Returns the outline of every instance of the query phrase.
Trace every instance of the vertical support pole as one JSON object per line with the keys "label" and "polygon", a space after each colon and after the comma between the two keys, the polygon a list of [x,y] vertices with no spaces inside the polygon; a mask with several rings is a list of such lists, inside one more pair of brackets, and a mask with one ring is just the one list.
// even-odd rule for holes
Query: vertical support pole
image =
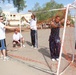
{"label": "vertical support pole", "polygon": [[75,24],[74,22],[75,30],[75,50],[76,48],[76,12],[75,15]]}
{"label": "vertical support pole", "polygon": [[21,14],[20,16],[20,34],[21,32]]}
{"label": "vertical support pole", "polygon": [[[74,22],[75,30],[75,50],[76,48],[76,12],[75,15],[75,24]],[[73,50],[73,54],[72,63],[74,60],[74,52]]]}
{"label": "vertical support pole", "polygon": [[57,75],[59,75],[59,72],[61,60],[62,53],[64,41],[65,33],[66,29],[66,25],[67,17],[68,13],[69,5],[67,5],[65,18],[64,25],[63,35],[62,38],[62,42],[61,46],[59,59],[57,71]]}
{"label": "vertical support pole", "polygon": [[[21,33],[21,13],[20,15],[20,35]],[[21,46],[22,49],[22,42],[20,42]]]}

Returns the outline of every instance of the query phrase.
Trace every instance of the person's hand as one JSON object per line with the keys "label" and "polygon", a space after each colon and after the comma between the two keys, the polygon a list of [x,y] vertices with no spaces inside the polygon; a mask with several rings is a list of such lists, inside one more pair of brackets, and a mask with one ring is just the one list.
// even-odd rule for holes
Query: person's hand
{"label": "person's hand", "polygon": [[16,41],[19,43],[20,45],[20,41]]}

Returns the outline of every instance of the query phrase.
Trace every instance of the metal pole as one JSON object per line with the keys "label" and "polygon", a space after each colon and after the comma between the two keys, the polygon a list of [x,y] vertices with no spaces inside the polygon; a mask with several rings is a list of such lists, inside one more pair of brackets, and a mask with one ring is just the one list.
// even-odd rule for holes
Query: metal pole
{"label": "metal pole", "polygon": [[[20,15],[20,35],[21,33],[21,13]],[[22,49],[22,42],[20,42],[21,46]]]}
{"label": "metal pole", "polygon": [[75,50],[76,48],[76,13],[75,15]]}
{"label": "metal pole", "polygon": [[50,11],[56,11],[61,10],[65,10],[67,8],[57,8],[59,9],[54,9],[42,11],[35,12],[31,11],[33,13],[38,13]]}
{"label": "metal pole", "polygon": [[21,32],[21,13],[20,15],[20,34]]}
{"label": "metal pole", "polygon": [[64,41],[65,34],[66,28],[66,24],[68,12],[69,6],[68,4],[67,6],[65,18],[64,27],[62,39],[62,43],[61,46],[59,59],[57,71],[57,75],[59,75],[59,72],[61,60],[62,53]]}
{"label": "metal pole", "polygon": [[[75,50],[76,48],[76,12],[75,15],[75,24],[74,22],[75,30]],[[73,55],[72,62],[74,62],[74,52],[73,50]]]}
{"label": "metal pole", "polygon": [[76,6],[74,5],[70,5],[70,7],[72,7],[76,9]]}
{"label": "metal pole", "polygon": [[[75,16],[75,24],[74,22],[75,28],[75,46],[76,44],[76,13]],[[76,50],[76,47],[75,48]]]}

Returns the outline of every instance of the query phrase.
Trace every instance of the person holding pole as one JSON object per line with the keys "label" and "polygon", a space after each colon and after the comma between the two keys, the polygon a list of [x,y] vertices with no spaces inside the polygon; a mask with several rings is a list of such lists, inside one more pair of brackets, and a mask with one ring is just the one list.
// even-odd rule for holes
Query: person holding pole
{"label": "person holding pole", "polygon": [[57,61],[59,60],[60,48],[61,44],[59,35],[60,27],[61,27],[60,22],[60,16],[56,16],[54,21],[51,22],[51,33],[49,39],[49,45],[51,56],[52,61],[58,60]]}
{"label": "person holding pole", "polygon": [[38,48],[38,40],[37,27],[37,23],[36,25],[37,21],[36,18],[34,14],[33,15],[32,13],[30,22],[25,19],[26,22],[30,23],[31,35],[31,39],[32,47],[37,48]]}

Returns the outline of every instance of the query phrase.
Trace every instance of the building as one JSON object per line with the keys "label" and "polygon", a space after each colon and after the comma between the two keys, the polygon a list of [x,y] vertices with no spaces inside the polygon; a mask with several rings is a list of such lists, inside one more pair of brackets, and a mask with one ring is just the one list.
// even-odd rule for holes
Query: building
{"label": "building", "polygon": [[27,21],[21,20],[22,18],[23,17],[27,19],[29,21],[31,18],[31,14],[33,14],[29,12],[24,14],[17,13],[13,13],[7,12],[4,11],[3,13],[5,14],[6,20],[6,24],[12,25],[13,27],[13,25],[16,26],[20,25],[24,25],[27,24],[25,25],[29,24],[25,22]]}

